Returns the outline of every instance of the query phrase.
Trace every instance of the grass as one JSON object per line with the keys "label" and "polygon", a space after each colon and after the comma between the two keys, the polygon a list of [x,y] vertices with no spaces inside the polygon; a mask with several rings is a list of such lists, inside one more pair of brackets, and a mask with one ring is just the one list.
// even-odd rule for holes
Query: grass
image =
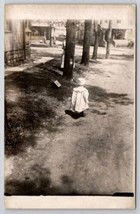
{"label": "grass", "polygon": [[[26,147],[30,146],[34,146],[36,143],[35,134],[39,132],[42,128],[46,128],[50,132],[56,132],[61,124],[61,119],[60,110],[65,103],[67,98],[71,96],[72,90],[75,84],[56,74],[55,73],[56,67],[58,67],[59,60],[53,60],[45,64],[38,66],[30,70],[27,70],[23,72],[16,72],[6,77],[5,82],[5,108],[6,112],[5,119],[5,153],[8,155],[16,155],[21,152],[25,151]],[[52,82],[57,79],[62,85],[60,88],[54,88]]]}
{"label": "grass", "polygon": [[[49,133],[58,131],[63,122],[63,119],[60,113],[62,110],[63,106],[66,106],[68,96],[71,97],[73,87],[75,87],[75,81],[71,82],[65,78],[59,75],[54,71],[59,70],[60,63],[60,59],[54,59],[44,64],[43,64],[29,70],[22,72],[16,72],[6,77],[5,82],[5,108],[6,112],[5,117],[5,153],[8,155],[16,155],[21,152],[25,151],[26,147],[30,146],[34,146],[36,143],[36,134],[43,128],[47,129]],[[88,91],[89,89],[90,98],[94,103],[98,103],[103,102],[109,106],[113,104],[128,105],[133,103],[133,101],[127,97],[127,94],[123,94],[107,93],[106,90],[96,86],[87,86]],[[92,69],[90,67],[86,67],[80,64],[79,57],[76,60],[76,66],[73,77],[75,80],[80,76],[85,76],[86,72],[88,72]],[[58,80],[63,85],[59,88],[55,88],[52,84],[54,80]],[[106,112],[100,112],[100,110],[96,109],[92,111],[95,114],[106,114]]]}

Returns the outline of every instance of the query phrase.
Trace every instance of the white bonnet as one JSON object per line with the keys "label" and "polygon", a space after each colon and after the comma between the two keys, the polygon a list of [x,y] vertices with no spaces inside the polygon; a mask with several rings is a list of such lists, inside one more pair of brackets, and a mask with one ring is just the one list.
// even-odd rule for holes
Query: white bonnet
{"label": "white bonnet", "polygon": [[86,82],[84,78],[78,78],[78,82],[80,86],[81,86],[85,85],[85,81]]}

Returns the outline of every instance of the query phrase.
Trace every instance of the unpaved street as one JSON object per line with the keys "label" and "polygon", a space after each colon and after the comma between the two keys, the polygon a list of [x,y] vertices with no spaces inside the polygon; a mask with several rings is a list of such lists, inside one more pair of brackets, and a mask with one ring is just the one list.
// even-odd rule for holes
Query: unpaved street
{"label": "unpaved street", "polygon": [[[134,164],[134,116],[134,82],[135,78],[134,67],[134,62],[131,49],[112,49],[112,58],[107,60],[102,57],[104,53],[104,48],[99,48],[100,57],[96,62],[91,59],[88,69],[80,65],[77,57],[75,76],[84,76],[86,79],[86,86],[89,91],[89,108],[86,113],[86,117],[75,119],[64,113],[70,107],[69,98],[71,95],[74,84],[66,81],[60,76],[54,74],[54,65],[53,60],[44,65],[21,72],[16,72],[6,77],[6,105],[9,124],[15,124],[14,128],[10,125],[10,137],[14,143],[9,142],[6,147],[5,165],[6,169],[5,174],[6,194],[31,195],[99,195],[111,195],[117,192],[134,192],[133,182]],[[48,50],[47,55],[55,58],[54,52],[57,56],[56,64],[60,64],[60,57],[61,51],[59,48],[55,50]],[[57,78],[63,86],[59,89],[53,89],[50,84],[51,80]],[[78,57],[81,53],[81,48],[77,46],[76,53]],[[42,56],[46,55],[42,48]],[[34,50],[34,54],[37,54],[37,50]]]}

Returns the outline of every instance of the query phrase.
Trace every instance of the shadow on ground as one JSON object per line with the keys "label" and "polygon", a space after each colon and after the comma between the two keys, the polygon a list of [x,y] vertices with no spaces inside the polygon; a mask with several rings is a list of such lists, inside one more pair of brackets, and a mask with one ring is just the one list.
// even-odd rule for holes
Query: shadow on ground
{"label": "shadow on ground", "polygon": [[66,175],[61,176],[59,186],[53,185],[53,184],[51,180],[51,174],[49,169],[43,168],[42,169],[40,165],[34,165],[31,169],[29,175],[30,176],[23,177],[21,181],[17,180],[12,180],[6,181],[5,186],[5,195],[9,196],[12,195],[57,195],[75,195],[78,193],[74,190],[73,185],[73,181]]}
{"label": "shadow on ground", "polygon": [[[59,185],[55,185],[51,180],[51,173],[49,169],[42,168],[38,165],[35,165],[31,168],[29,176],[26,176],[21,179],[23,180],[15,180],[17,179],[11,180],[7,180],[5,183],[5,196],[18,195],[26,195],[30,196],[51,195],[69,195],[73,196],[80,195],[99,195],[98,191],[97,191],[95,186],[92,191],[87,193],[79,189],[78,192],[75,188],[74,182],[70,176],[66,175],[61,175]],[[105,194],[99,194],[102,195],[107,195]]]}
{"label": "shadow on ground", "polygon": [[[5,155],[16,155],[21,152],[25,151],[27,147],[36,145],[36,135],[44,128],[48,130],[48,132],[56,132],[59,126],[63,123],[62,119],[63,115],[59,115],[60,108],[66,104],[66,99],[71,96],[72,92],[72,88],[75,87],[75,84],[67,80],[63,77],[55,73],[57,67],[59,69],[60,61],[61,60],[55,59],[43,65],[38,66],[32,69],[21,72],[16,72],[10,75],[5,77],[5,90],[6,94],[5,101]],[[133,104],[133,101],[129,98],[127,94],[123,94],[107,93],[105,89],[95,86],[87,86],[90,96],[90,100],[94,103],[98,103],[102,102],[109,107],[113,106],[117,104],[122,105],[126,105]],[[75,67],[75,75],[78,75],[80,69],[80,74],[85,72],[85,67],[80,65]],[[57,79],[62,85],[60,88],[54,88],[52,82]],[[99,108],[95,110],[93,106],[92,113],[95,114],[106,114],[106,112],[101,112]],[[16,99],[12,100],[13,95]]]}
{"label": "shadow on ground", "polygon": [[113,192],[109,194],[103,193],[99,193],[97,185],[96,187],[93,180],[93,187],[94,187],[91,191],[86,193],[79,189],[78,191],[76,190],[73,179],[67,175],[61,175],[59,185],[53,184],[52,180],[51,179],[51,173],[49,169],[43,168],[39,165],[33,165],[30,171],[29,175],[28,175],[24,177],[23,176],[21,180],[17,179],[11,180],[10,179],[5,182],[5,191],[4,196],[18,195],[23,196],[21,195],[28,196],[36,196],[45,195],[43,196],[50,195],[68,195],[72,196],[81,195],[104,196],[112,196],[122,196],[133,197],[133,193],[117,192]]}
{"label": "shadow on ground", "polygon": [[63,53],[55,53],[57,52],[52,53],[47,51],[47,49],[46,47],[46,51],[41,51],[43,52],[36,50],[32,50],[31,53],[32,58],[39,59],[41,58],[39,57],[52,57],[56,59],[60,58],[62,54]]}
{"label": "shadow on ground", "polygon": [[112,93],[107,93],[106,90],[101,88],[102,87],[92,86],[87,86],[88,91],[89,91],[91,101],[92,100],[98,102],[104,102],[107,106],[111,107],[114,104],[126,105],[133,104],[133,100],[128,97],[128,94],[124,94]]}
{"label": "shadow on ground", "polygon": [[[25,152],[28,147],[34,147],[37,142],[37,136],[41,131],[42,129],[46,129],[50,133],[60,132],[59,126],[64,125],[68,125],[63,123],[63,115],[59,114],[61,108],[66,106],[66,99],[71,96],[72,90],[75,84],[67,80],[63,77],[55,73],[56,69],[60,70],[59,67],[60,63],[59,59],[49,61],[49,62],[23,72],[17,72],[5,77],[5,89],[6,93],[5,100],[5,153],[7,156],[20,155]],[[84,193],[74,187],[74,178],[62,173],[59,184],[58,185],[54,185],[50,168],[43,168],[41,164],[30,166],[30,169],[25,176],[15,179],[8,178],[5,182],[5,195],[85,195],[85,191]],[[112,108],[117,105],[122,105],[124,106],[133,104],[133,100],[129,98],[128,94],[109,93],[103,88],[95,86],[86,85],[90,95],[89,97],[90,101],[93,105],[90,104],[90,114],[105,115],[107,114],[107,108]],[[98,159],[102,160],[102,166],[107,166],[106,158],[102,158],[100,157],[110,156],[110,149],[111,145],[107,137],[106,142],[101,138],[95,139],[93,144],[93,139],[89,136],[85,146],[81,147],[81,141],[77,142],[80,153],[82,149],[89,155],[88,153],[95,151]],[[77,64],[74,75],[76,76],[83,74],[89,69]],[[118,160],[118,154],[126,149],[122,143],[117,147],[114,157]],[[88,192],[88,195],[96,194],[98,188],[93,179],[93,187],[92,192]],[[57,79],[63,85],[59,88],[54,88],[52,82]],[[72,117],[71,112],[66,108],[64,113],[68,114]],[[106,106],[105,110],[101,110],[100,103]],[[81,121],[77,119],[75,125],[79,126]],[[102,76],[102,70],[100,74]]]}
{"label": "shadow on ground", "polygon": [[125,60],[130,61],[131,59],[131,62],[134,58],[134,55],[130,55],[124,54],[118,55],[112,54],[110,58],[110,59],[121,60]]}
{"label": "shadow on ground", "polygon": [[[65,102],[65,98],[71,96],[71,93],[73,85],[68,81],[60,76],[54,73],[55,69],[57,69],[52,66],[58,66],[58,60],[53,60],[45,65],[28,70],[24,72],[16,72],[10,75],[5,78],[5,90],[6,94],[5,101],[5,151],[6,155],[16,155],[21,152],[24,152],[28,146],[34,146],[36,143],[36,135],[42,128],[46,128],[50,132],[55,132],[61,123],[61,117],[57,113],[61,105]],[[62,87],[58,88],[54,88],[53,81],[57,79],[61,84],[63,81]]]}
{"label": "shadow on ground", "polygon": [[[130,61],[134,60],[134,55],[132,54],[133,55],[123,54],[111,54],[110,58],[109,59],[117,60],[121,60],[124,61],[122,60],[126,61]],[[99,54],[98,59],[105,59],[105,54]]]}

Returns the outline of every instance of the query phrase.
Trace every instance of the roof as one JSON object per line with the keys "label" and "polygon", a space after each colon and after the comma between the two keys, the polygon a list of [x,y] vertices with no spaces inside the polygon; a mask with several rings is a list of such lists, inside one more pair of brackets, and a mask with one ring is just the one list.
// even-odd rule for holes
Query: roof
{"label": "roof", "polygon": [[[120,29],[121,30],[122,29],[126,30],[130,30],[134,28],[134,27],[133,23],[129,22],[126,21],[128,20],[118,20],[114,21],[113,19],[112,24],[112,28],[115,29]],[[102,25],[101,23],[102,28],[107,29],[108,27],[109,20],[102,21]]]}
{"label": "roof", "polygon": [[32,27],[50,27],[51,24],[53,28],[54,27],[52,23],[48,21],[42,21],[38,20],[40,21],[32,21],[31,24]]}

